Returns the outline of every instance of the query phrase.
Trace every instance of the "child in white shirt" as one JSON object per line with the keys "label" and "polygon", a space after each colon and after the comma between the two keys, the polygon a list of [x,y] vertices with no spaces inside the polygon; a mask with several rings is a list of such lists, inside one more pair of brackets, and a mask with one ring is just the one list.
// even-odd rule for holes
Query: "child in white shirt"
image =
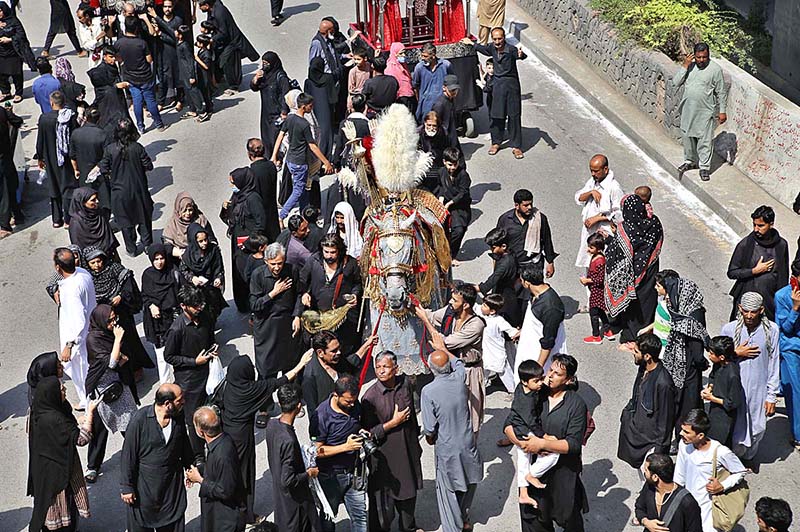
{"label": "child in white shirt", "polygon": [[513,340],[517,339],[520,333],[519,329],[512,326],[498,313],[504,306],[505,302],[503,296],[499,294],[488,294],[481,305],[475,304],[474,309],[476,314],[484,319],[486,326],[483,332],[482,345],[484,371],[488,377],[494,374],[498,375],[509,393],[513,393],[515,387],[513,369],[508,359],[506,345],[506,335]]}

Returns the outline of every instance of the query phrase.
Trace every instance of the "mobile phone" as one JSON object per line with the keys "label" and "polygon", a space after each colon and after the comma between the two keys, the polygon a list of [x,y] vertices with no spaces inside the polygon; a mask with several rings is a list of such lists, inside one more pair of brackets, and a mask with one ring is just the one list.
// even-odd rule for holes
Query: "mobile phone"
{"label": "mobile phone", "polygon": [[800,290],[800,281],[798,281],[797,277],[793,276],[790,276],[790,284],[793,291]]}

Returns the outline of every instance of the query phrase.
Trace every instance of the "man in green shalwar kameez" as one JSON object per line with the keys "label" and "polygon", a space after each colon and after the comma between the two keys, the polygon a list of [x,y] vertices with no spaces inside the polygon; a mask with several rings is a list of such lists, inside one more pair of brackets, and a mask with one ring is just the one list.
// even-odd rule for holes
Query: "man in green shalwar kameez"
{"label": "man in green shalwar kameez", "polygon": [[722,125],[727,119],[726,111],[727,95],[721,67],[716,63],[711,63],[708,45],[704,43],[699,43],[694,46],[694,52],[687,55],[680,70],[676,73],[672,80],[676,89],[683,85],[684,91],[679,107],[681,112],[680,126],[683,133],[684,162],[678,169],[682,176],[686,171],[700,167],[700,179],[707,182],[710,178],[710,170],[713,151],[713,136],[716,125],[715,120],[717,105],[719,109],[718,121]]}

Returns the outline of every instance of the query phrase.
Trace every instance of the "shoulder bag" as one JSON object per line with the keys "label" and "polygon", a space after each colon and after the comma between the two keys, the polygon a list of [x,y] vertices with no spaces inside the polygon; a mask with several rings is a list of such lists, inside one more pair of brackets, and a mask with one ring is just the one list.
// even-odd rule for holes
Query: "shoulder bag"
{"label": "shoulder bag", "polygon": [[[744,479],[740,482],[726,491],[711,496],[712,502],[712,513],[713,525],[715,529],[724,532],[730,532],[742,518],[744,515],[746,506],[749,500],[750,488]],[[724,468],[718,468],[717,455],[719,444],[713,451],[712,477],[721,482],[732,474]]]}

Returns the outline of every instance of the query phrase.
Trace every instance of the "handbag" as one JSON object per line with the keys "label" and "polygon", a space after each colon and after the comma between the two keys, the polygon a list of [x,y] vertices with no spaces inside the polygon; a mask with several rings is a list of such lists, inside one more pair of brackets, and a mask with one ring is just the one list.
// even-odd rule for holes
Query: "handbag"
{"label": "handbag", "polygon": [[107,386],[102,390],[98,390],[98,394],[103,402],[107,404],[113,403],[118,400],[121,396],[123,392],[123,384],[119,381],[115,381]]}
{"label": "handbag", "polygon": [[[712,496],[712,517],[714,529],[724,532],[730,532],[742,518],[744,515],[746,506],[749,500],[750,490],[747,481],[743,480],[728,490]],[[721,482],[729,477],[732,474],[723,467],[718,469],[717,460],[717,452],[719,445],[714,450],[713,455],[712,476]]]}

